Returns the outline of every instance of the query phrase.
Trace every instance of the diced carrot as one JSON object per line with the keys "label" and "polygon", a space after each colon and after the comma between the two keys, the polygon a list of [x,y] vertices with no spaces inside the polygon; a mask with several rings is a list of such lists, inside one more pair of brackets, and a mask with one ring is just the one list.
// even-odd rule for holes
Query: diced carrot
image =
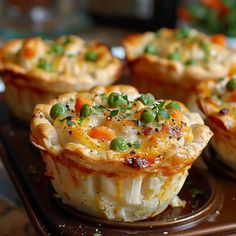
{"label": "diced carrot", "polygon": [[93,103],[91,99],[86,98],[82,97],[77,97],[76,100],[75,106],[75,110],[76,112],[80,112],[80,108],[81,109],[83,105],[88,104],[88,105],[92,105],[92,103]]}
{"label": "diced carrot", "polygon": [[95,139],[106,140],[106,141],[110,141],[116,136],[115,131],[111,129],[104,126],[99,126],[101,127],[93,127],[89,132],[89,136]]}
{"label": "diced carrot", "polygon": [[232,102],[236,102],[236,90],[235,90],[231,92],[230,98]]}
{"label": "diced carrot", "polygon": [[25,47],[23,51],[24,56],[28,58],[31,58],[35,56],[36,52],[34,48],[29,47]]}
{"label": "diced carrot", "polygon": [[172,111],[171,116],[173,119],[174,117],[174,119],[179,117],[181,112],[178,110],[174,110],[175,111]]}
{"label": "diced carrot", "polygon": [[211,40],[212,42],[225,47],[226,45],[226,38],[224,34],[215,34],[217,35],[213,35],[211,38]]}

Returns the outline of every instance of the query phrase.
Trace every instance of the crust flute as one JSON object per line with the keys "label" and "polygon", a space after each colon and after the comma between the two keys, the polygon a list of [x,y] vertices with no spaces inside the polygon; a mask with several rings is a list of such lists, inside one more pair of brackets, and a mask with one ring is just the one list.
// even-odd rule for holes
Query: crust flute
{"label": "crust flute", "polygon": [[[0,51],[0,72],[6,87],[5,96],[6,94],[6,100],[15,116],[23,120],[30,120],[34,106],[38,103],[44,103],[55,97],[59,94],[74,91],[86,91],[96,86],[101,85],[106,86],[112,84],[115,80],[119,78],[122,66],[120,61],[112,56],[108,47],[104,44],[97,41],[86,42],[77,36],[71,35],[66,35],[54,40],[45,40],[39,37],[23,39],[16,39],[6,42],[2,47]],[[21,106],[18,105],[20,102]]]}
{"label": "crust flute", "polygon": [[152,94],[140,94],[133,86],[118,85],[107,87],[96,87],[92,91],[83,93],[69,93],[62,95],[46,104],[40,104],[35,107],[31,125],[31,140],[34,145],[39,148],[46,165],[46,173],[51,179],[52,185],[64,203],[68,204],[83,212],[107,219],[119,221],[136,221],[153,217],[164,210],[178,194],[188,174],[188,170],[207,144],[212,135],[210,129],[204,125],[202,118],[197,113],[192,113],[181,103],[169,100],[156,100]]}

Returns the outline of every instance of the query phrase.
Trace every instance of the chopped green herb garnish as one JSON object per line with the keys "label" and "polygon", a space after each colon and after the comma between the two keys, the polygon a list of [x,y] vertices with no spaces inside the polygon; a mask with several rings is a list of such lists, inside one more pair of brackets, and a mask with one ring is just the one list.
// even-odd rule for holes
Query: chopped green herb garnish
{"label": "chopped green herb garnish", "polygon": [[141,146],[140,145],[139,141],[135,141],[133,144],[133,148],[136,149],[137,149]]}
{"label": "chopped green herb garnish", "polygon": [[138,126],[142,126],[144,124],[139,120],[134,120],[134,123],[138,125]]}
{"label": "chopped green herb garnish", "polygon": [[125,116],[127,117],[132,116],[132,113],[126,113]]}
{"label": "chopped green herb garnish", "polygon": [[104,106],[100,105],[97,105],[93,106],[94,109],[99,112],[103,112],[105,108]]}
{"label": "chopped green herb garnish", "polygon": [[77,124],[81,126],[83,121],[83,117],[81,116],[78,121]]}
{"label": "chopped green herb garnish", "polygon": [[119,110],[114,110],[112,111],[111,111],[109,116],[112,117],[114,117],[118,114]]}
{"label": "chopped green herb garnish", "polygon": [[66,122],[68,126],[71,126],[76,125],[74,124],[76,123],[71,120],[67,120],[67,122]]}
{"label": "chopped green herb garnish", "polygon": [[162,111],[161,109],[158,113],[159,117],[160,116],[164,119],[169,119],[170,118],[170,114],[164,109]]}
{"label": "chopped green herb garnish", "polygon": [[44,70],[48,72],[52,72],[53,71],[53,67],[51,63],[49,63],[46,59],[42,58],[41,59],[40,58],[37,66],[39,66],[37,67]]}

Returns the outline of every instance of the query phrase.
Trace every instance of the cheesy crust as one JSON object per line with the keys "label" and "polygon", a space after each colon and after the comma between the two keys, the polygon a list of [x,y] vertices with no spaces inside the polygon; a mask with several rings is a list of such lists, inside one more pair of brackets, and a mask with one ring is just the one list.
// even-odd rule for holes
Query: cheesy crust
{"label": "cheesy crust", "polygon": [[[223,45],[219,45],[210,37],[194,29],[183,28],[171,29],[163,28],[156,32],[148,32],[141,34],[131,34],[122,41],[126,51],[126,58],[135,82],[140,85],[140,89],[143,91],[150,87],[157,97],[170,98],[178,100],[185,101],[188,96],[195,92],[197,84],[201,81],[212,79],[216,79],[220,77],[225,76],[235,71],[235,67],[236,57],[234,52]],[[173,94],[173,88],[176,88]]]}
{"label": "cheesy crust", "polygon": [[[23,39],[16,39],[6,42],[2,47],[0,51],[0,73],[3,77],[8,94],[7,99],[8,103],[16,105],[15,101],[10,100],[12,90],[22,96],[22,100],[27,100],[23,97],[29,93],[33,96],[28,98],[28,100],[34,100],[32,97],[37,94],[36,103],[30,104],[26,104],[26,107],[31,107],[30,112],[15,112],[18,118],[29,119],[34,105],[45,102],[61,93],[73,91],[85,91],[90,89],[95,86],[100,85],[106,86],[112,84],[115,80],[119,78],[122,66],[121,61],[113,57],[109,49],[106,45],[96,41],[86,42],[79,37],[72,35],[66,35],[54,40],[45,40],[39,37]],[[10,87],[9,92],[7,87]],[[11,106],[13,111],[14,112],[13,106]]]}
{"label": "cheesy crust", "polygon": [[198,87],[198,103],[200,108],[203,112],[206,118],[207,123],[214,133],[214,135],[211,141],[212,145],[219,155],[217,155],[217,159],[218,158],[235,171],[236,171],[236,148],[235,144],[236,128],[236,79],[233,77],[224,77],[216,81],[212,81],[202,82]]}
{"label": "cheesy crust", "polygon": [[[124,85],[106,87],[98,87],[89,92],[64,94],[46,104],[40,104],[35,107],[34,113],[31,123],[31,142],[40,149],[47,166],[47,173],[52,179],[53,186],[63,201],[81,210],[101,217],[115,220],[134,221],[152,217],[165,209],[179,192],[187,176],[189,168],[207,144],[212,134],[199,115],[195,113],[191,113],[184,105],[178,102],[167,100],[154,100],[150,94],[139,94],[135,87]],[[75,191],[79,195],[85,192],[92,198],[87,202],[75,198]],[[104,198],[109,198],[109,202],[113,205],[112,211],[107,211],[102,208]],[[66,106],[66,110],[62,114],[54,113],[55,108]],[[106,183],[112,188],[115,196],[107,196]],[[89,179],[93,184],[89,191],[82,182]],[[79,182],[78,186],[83,185],[83,191],[73,185],[72,181]],[[141,216],[134,213],[146,207],[146,211]],[[62,180],[62,174],[67,176],[67,181]],[[95,207],[92,211],[88,210],[90,204]],[[156,117],[150,121],[150,114]],[[161,184],[155,186],[154,181]],[[130,190],[124,187],[130,185]],[[122,208],[122,212],[116,210]],[[127,193],[130,197],[127,200]],[[116,100],[117,96],[121,100]]]}

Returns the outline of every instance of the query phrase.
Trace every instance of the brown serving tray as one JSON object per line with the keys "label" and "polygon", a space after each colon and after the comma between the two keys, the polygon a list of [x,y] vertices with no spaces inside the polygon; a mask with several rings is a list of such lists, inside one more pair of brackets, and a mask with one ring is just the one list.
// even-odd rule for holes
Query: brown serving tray
{"label": "brown serving tray", "polygon": [[229,233],[236,232],[236,183],[233,175],[227,175],[229,169],[219,173],[219,164],[211,165],[213,159],[215,154],[211,151],[206,153],[204,158],[209,165],[207,165],[200,158],[191,170],[189,175],[180,194],[181,199],[185,199],[187,203],[185,208],[168,208],[160,215],[152,219],[144,221],[132,223],[122,223],[103,220],[98,218],[81,213],[63,204],[55,196],[49,180],[44,174],[44,164],[38,151],[29,143],[29,126],[18,121],[12,117],[1,95],[0,98],[0,135],[1,139],[0,148],[0,155],[27,212],[36,230],[42,235],[93,235],[111,236],[140,235],[189,235],[225,235]]}

